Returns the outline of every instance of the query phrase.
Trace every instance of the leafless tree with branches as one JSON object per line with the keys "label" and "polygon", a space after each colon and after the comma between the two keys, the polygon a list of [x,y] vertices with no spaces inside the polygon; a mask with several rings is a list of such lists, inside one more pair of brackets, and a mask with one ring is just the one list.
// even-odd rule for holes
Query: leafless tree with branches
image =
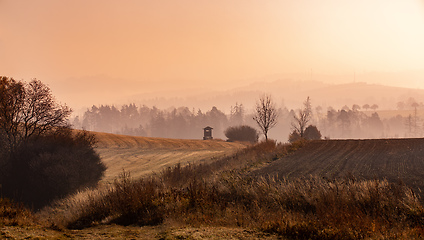
{"label": "leafless tree with branches", "polygon": [[302,139],[303,139],[305,130],[312,117],[312,110],[311,103],[309,95],[306,100],[303,105],[304,105],[303,108],[298,110],[297,115],[295,112],[294,118],[294,122],[292,122],[292,126],[295,131],[299,134]]}
{"label": "leafless tree with branches", "polygon": [[21,81],[17,81],[12,78],[4,77],[0,77],[0,130],[8,145],[9,150],[13,150],[18,144],[24,142],[32,137],[36,137],[58,128],[68,126],[67,120],[72,110],[65,105],[61,105],[56,102],[49,87],[38,80],[34,79],[28,83]]}
{"label": "leafless tree with branches", "polygon": [[253,118],[259,126],[261,130],[265,137],[266,142],[268,139],[268,131],[277,124],[278,113],[275,104],[270,95],[263,95],[256,104],[255,114]]}

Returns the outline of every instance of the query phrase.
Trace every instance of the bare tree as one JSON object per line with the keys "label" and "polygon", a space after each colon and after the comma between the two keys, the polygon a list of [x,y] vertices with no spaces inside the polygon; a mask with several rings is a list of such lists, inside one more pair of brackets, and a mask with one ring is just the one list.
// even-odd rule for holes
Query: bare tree
{"label": "bare tree", "polygon": [[23,83],[15,81],[13,78],[4,77],[0,77],[0,132],[2,143],[3,148],[7,146],[11,146],[16,141],[16,137],[14,133],[18,130],[18,126],[17,119],[19,119],[18,113],[20,108],[24,105],[24,101],[25,95]]}
{"label": "bare tree", "polygon": [[263,95],[256,104],[255,114],[253,118],[259,126],[261,130],[265,137],[266,141],[268,140],[268,131],[277,124],[277,120],[278,116],[277,110],[275,104],[270,95]]}
{"label": "bare tree", "polygon": [[295,131],[303,138],[304,136],[304,132],[310,121],[312,117],[312,109],[310,99],[310,97],[307,97],[306,102],[305,100],[303,109],[299,109],[297,113],[298,114],[294,114],[294,122],[292,122],[292,126]]}
{"label": "bare tree", "polygon": [[0,130],[6,140],[9,150],[13,150],[18,144],[24,142],[30,138],[38,136],[54,130],[60,127],[68,126],[67,119],[72,111],[65,105],[59,105],[55,100],[51,93],[50,88],[38,80],[34,79],[27,83],[20,81],[16,81],[12,78],[4,77],[0,77]]}

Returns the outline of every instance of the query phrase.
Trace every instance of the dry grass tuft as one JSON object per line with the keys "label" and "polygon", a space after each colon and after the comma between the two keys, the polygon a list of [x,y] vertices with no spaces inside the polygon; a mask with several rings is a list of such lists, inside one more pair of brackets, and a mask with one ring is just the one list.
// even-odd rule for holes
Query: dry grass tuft
{"label": "dry grass tuft", "polygon": [[36,219],[30,210],[28,209],[22,204],[15,203],[8,199],[2,198],[0,198],[0,226],[26,226],[35,224],[36,220]]}

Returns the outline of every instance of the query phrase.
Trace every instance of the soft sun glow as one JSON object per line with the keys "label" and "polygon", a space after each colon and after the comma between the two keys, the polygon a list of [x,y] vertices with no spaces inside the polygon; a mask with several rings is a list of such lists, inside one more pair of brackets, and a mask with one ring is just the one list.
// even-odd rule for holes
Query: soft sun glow
{"label": "soft sun glow", "polygon": [[[227,89],[268,78],[292,77],[340,83],[350,81],[355,77],[358,81],[424,89],[424,0],[369,0],[347,1],[333,0],[311,1],[243,1],[199,1],[193,0],[171,1],[127,1],[118,3],[114,1],[55,1],[51,0],[27,1],[1,0],[0,5],[0,53],[0,74],[27,79],[35,77],[47,82],[64,101],[77,104],[95,99],[100,102],[107,97],[118,98],[142,92],[211,86],[216,89]],[[84,97],[73,98],[76,92]]]}

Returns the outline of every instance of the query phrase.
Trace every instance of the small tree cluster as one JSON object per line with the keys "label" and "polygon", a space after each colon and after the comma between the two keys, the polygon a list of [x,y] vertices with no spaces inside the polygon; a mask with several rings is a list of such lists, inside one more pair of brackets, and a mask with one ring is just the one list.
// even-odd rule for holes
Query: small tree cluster
{"label": "small tree cluster", "polygon": [[327,115],[322,115],[320,119],[318,120],[320,124],[320,128],[323,132],[323,135],[334,138],[378,138],[383,136],[386,130],[394,130],[398,127],[396,122],[400,122],[402,130],[404,130],[403,119],[401,116],[392,123],[386,123],[393,126],[386,128],[383,122],[379,117],[378,113],[366,114],[365,112],[361,111],[347,109],[347,110],[342,109],[337,111],[330,107],[327,111]]}
{"label": "small tree cluster", "polygon": [[304,134],[302,138],[299,133],[295,130],[289,135],[289,142],[292,143],[301,139],[312,140],[320,140],[322,136],[320,132],[317,127],[313,125],[310,125],[305,129]]}
{"label": "small tree cluster", "polygon": [[12,78],[0,77],[0,184],[2,196],[24,203],[29,206],[37,208],[45,205],[57,198],[62,197],[79,189],[96,185],[102,176],[105,168],[94,148],[95,142],[94,136],[84,131],[73,133],[67,122],[71,111],[67,106],[56,103],[49,88],[39,80],[33,80],[28,83],[21,81],[16,81]]}
{"label": "small tree cluster", "polygon": [[301,139],[312,140],[318,140],[322,137],[320,132],[316,126],[314,125],[308,125],[312,118],[312,109],[311,102],[309,97],[308,96],[305,102],[304,101],[304,106],[303,108],[298,110],[298,112],[294,114],[293,119],[294,117],[294,121],[292,123],[293,132],[289,134],[289,142],[293,142],[297,141]]}
{"label": "small tree cluster", "polygon": [[225,135],[228,139],[228,141],[245,141],[254,143],[258,141],[259,136],[257,130],[249,126],[245,125],[241,125],[243,126],[236,126],[230,127],[225,130]]}

